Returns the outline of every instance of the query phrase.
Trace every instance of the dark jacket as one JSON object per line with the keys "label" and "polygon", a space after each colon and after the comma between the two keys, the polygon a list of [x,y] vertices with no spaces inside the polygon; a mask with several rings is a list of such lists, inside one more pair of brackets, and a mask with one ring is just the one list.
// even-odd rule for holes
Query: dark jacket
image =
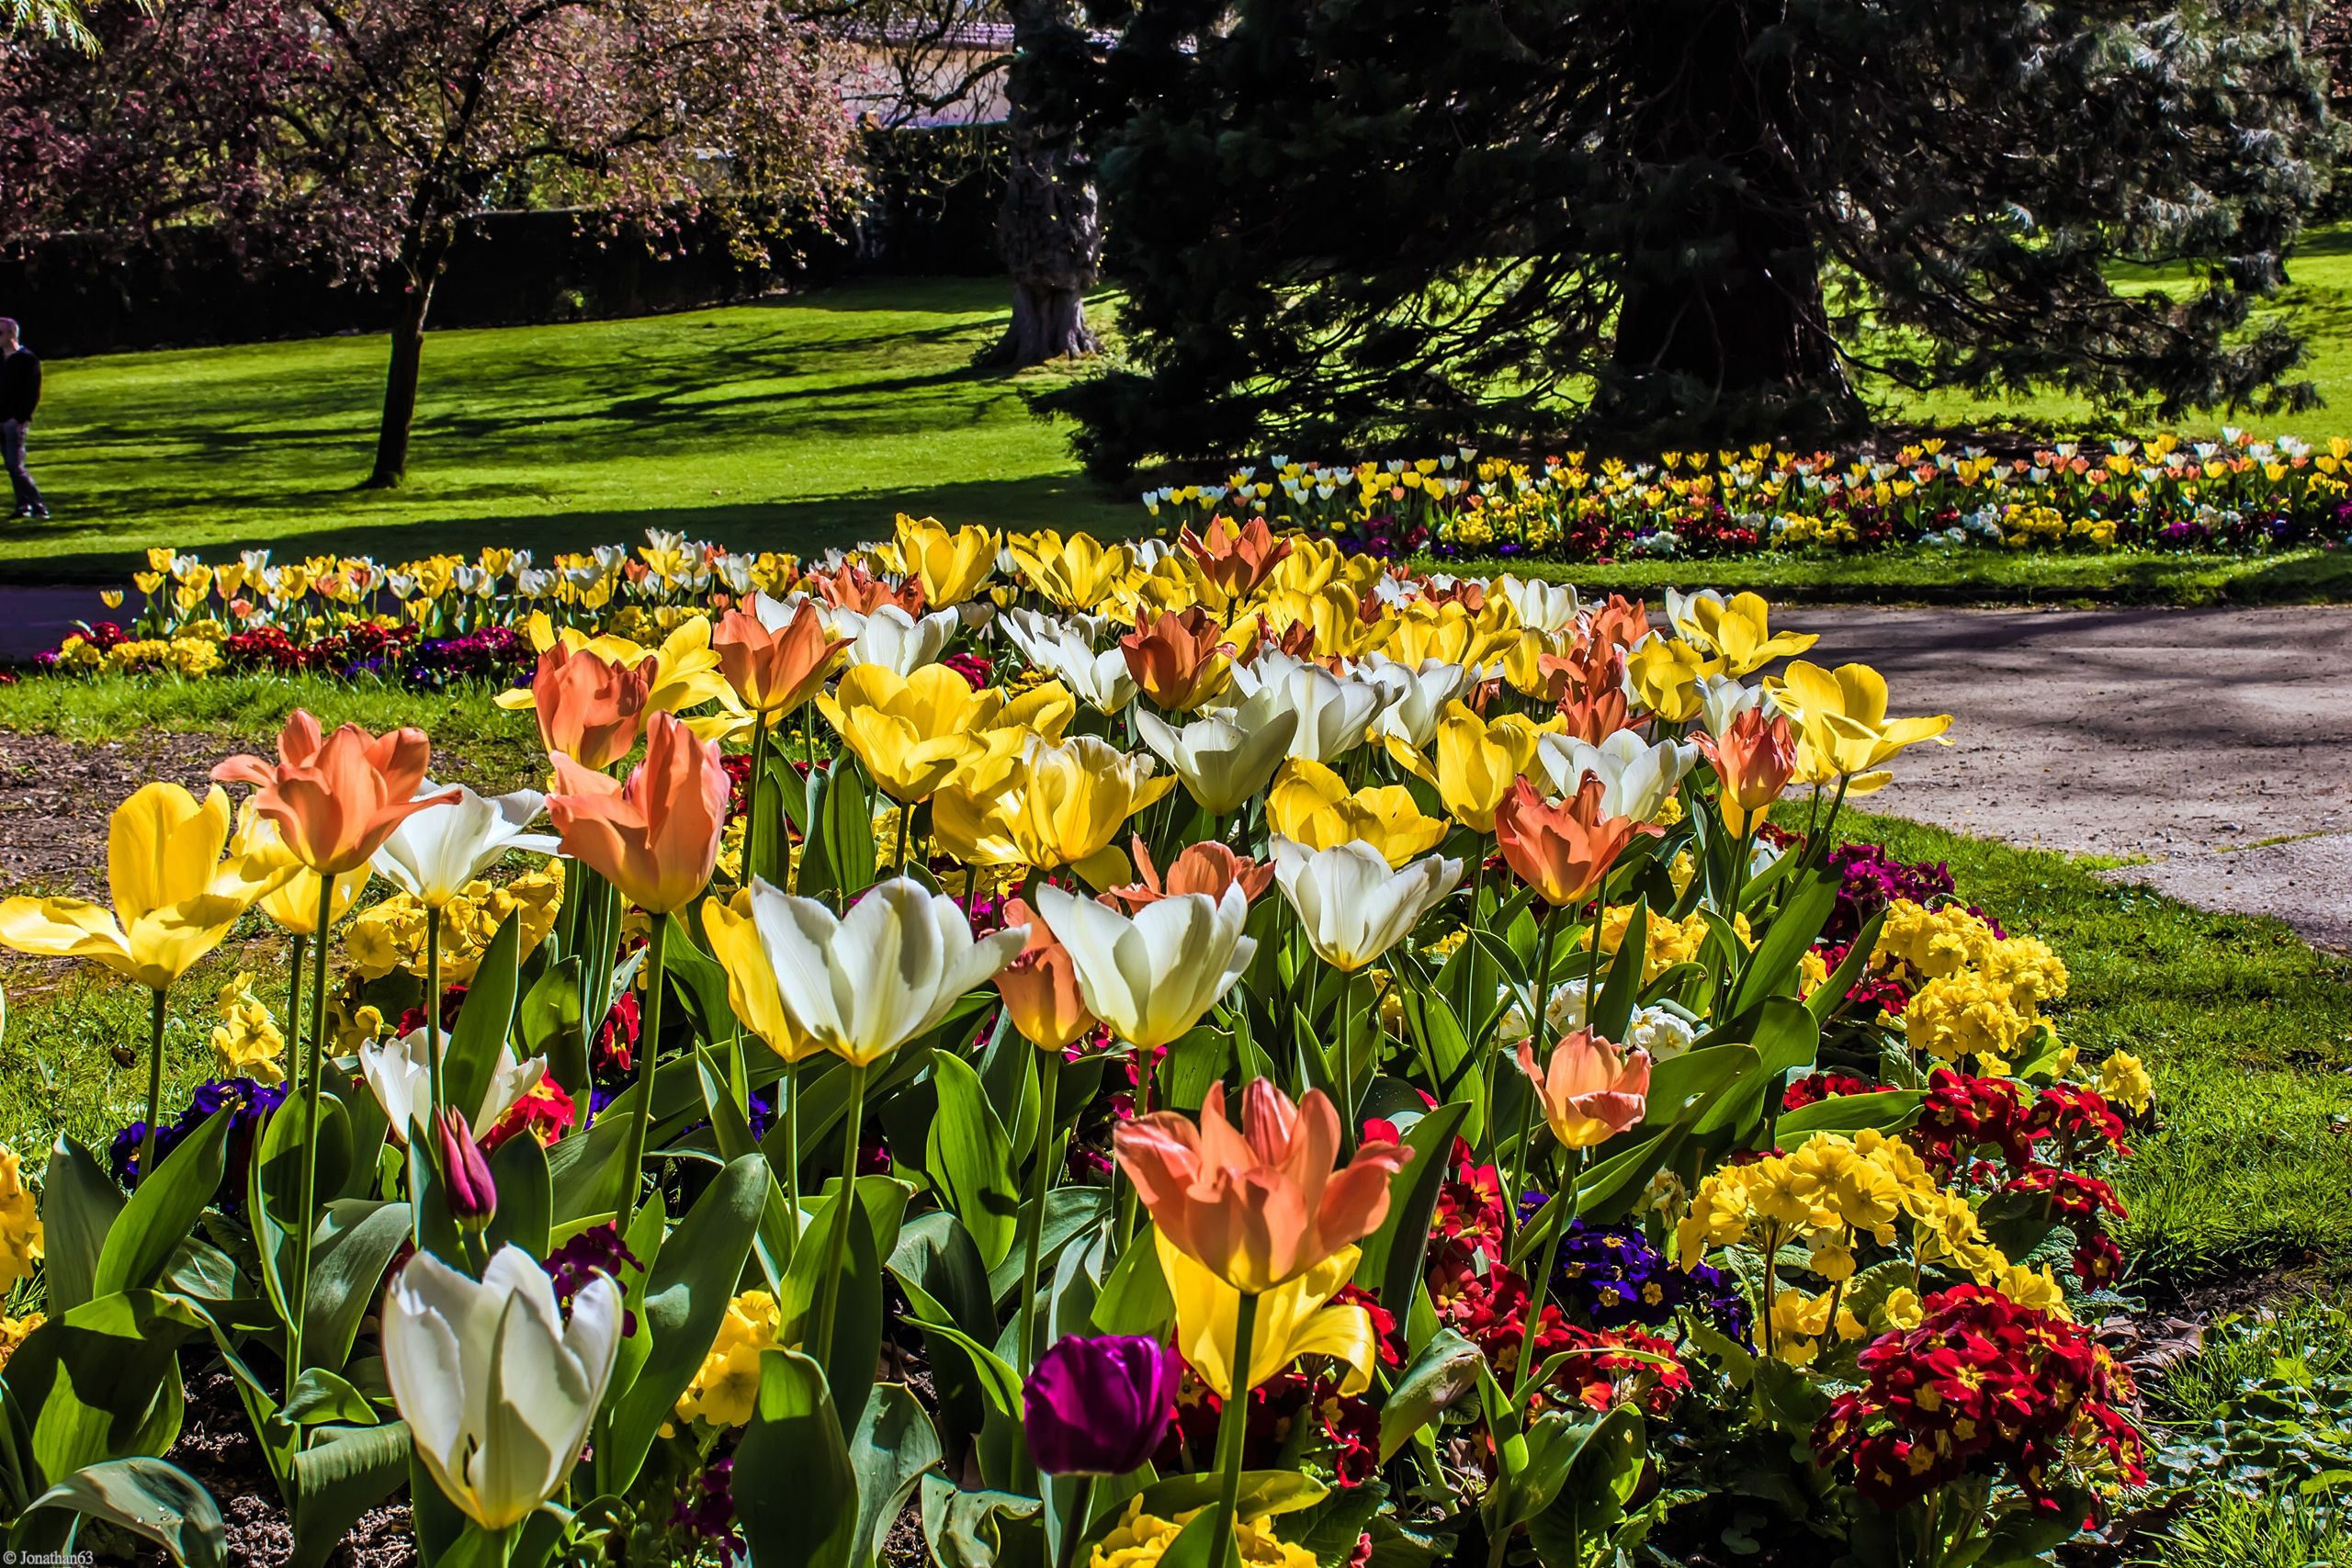
{"label": "dark jacket", "polygon": [[21,347],[0,362],[0,420],[30,421],[40,400],[41,375],[39,359],[30,350]]}

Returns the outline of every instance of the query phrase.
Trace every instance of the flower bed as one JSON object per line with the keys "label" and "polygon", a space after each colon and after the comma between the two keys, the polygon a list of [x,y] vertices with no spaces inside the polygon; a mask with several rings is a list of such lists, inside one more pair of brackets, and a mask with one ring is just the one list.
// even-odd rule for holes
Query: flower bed
{"label": "flower bed", "polygon": [[252,910],[293,939],[286,987],[241,972],[212,998],[220,1077],[95,1151],[61,1140],[40,1179],[0,1156],[6,1498],[23,1550],[142,1532],[187,1562],[222,1551],[221,1512],[172,1458],[187,1372],[228,1369],[305,1562],[319,1563],[366,1508],[405,1490],[426,1562],[865,1564],[910,1535],[942,1564],[1609,1562],[1643,1542],[1672,1556],[1733,1540],[1914,1565],[2033,1561],[2128,1501],[2143,1479],[2130,1377],[2082,1323],[2122,1309],[2107,1182],[2151,1096],[2130,1055],[2082,1062],[2051,1020],[2068,982],[2055,953],[1960,902],[1948,874],[1838,838],[1841,809],[1950,721],[1894,716],[1874,672],[1817,668],[1753,595],[1589,604],[1557,585],[1413,579],[1321,541],[1219,528],[1160,551],[913,525],[813,574],[775,567],[716,622],[629,587],[647,644],[548,622],[513,706],[548,747],[553,790],[486,798],[429,783],[430,739],[290,722],[274,757],[223,761],[247,803],[151,784],[114,818],[112,907],[28,897],[0,903],[0,943],[97,963],[154,995],[155,1052],[182,979]]}

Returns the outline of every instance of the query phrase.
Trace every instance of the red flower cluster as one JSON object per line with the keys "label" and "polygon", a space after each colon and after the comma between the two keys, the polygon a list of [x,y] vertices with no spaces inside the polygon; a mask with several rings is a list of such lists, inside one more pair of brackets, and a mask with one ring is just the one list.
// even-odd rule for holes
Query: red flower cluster
{"label": "red flower cluster", "polygon": [[512,1137],[526,1132],[545,1146],[550,1145],[576,1122],[576,1107],[572,1097],[552,1079],[543,1076],[534,1087],[504,1112],[479,1140],[484,1153],[492,1153]]}
{"label": "red flower cluster", "polygon": [[1977,1285],[1965,1284],[1929,1296],[1919,1327],[1879,1337],[1860,1353],[1863,1387],[1838,1398],[1812,1435],[1819,1462],[1851,1461],[1859,1492],[1883,1509],[1900,1508],[1962,1475],[2003,1473],[2040,1508],[2057,1509],[2064,1493],[2095,1478],[2143,1485],[2141,1433],[2116,1407],[2132,1395],[2130,1375],[2082,1327]]}
{"label": "red flower cluster", "polygon": [[1781,1109],[1786,1111],[1830,1099],[1875,1092],[1882,1087],[1856,1076],[1825,1071],[1813,1073],[1790,1082],[1782,1091]]}
{"label": "red flower cluster", "polygon": [[280,626],[269,626],[229,636],[221,642],[224,660],[231,668],[241,671],[272,670],[285,673],[308,670],[337,671],[402,650],[420,634],[414,626],[386,627],[364,621],[352,624],[342,632],[299,644]]}

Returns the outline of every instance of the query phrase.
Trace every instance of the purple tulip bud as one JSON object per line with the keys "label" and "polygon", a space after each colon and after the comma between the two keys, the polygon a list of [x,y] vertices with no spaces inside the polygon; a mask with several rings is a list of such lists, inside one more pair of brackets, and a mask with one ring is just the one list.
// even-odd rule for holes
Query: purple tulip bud
{"label": "purple tulip bud", "polygon": [[1174,1349],[1148,1337],[1120,1336],[1084,1338],[1073,1336],[1063,1338],[1044,1354],[1028,1378],[1024,1392],[1024,1430],[1032,1460],[1044,1473],[1123,1474],[1140,1467],[1158,1450],[1170,1420],[1184,1363]]}
{"label": "purple tulip bud", "polygon": [[461,1224],[483,1226],[495,1215],[497,1201],[495,1185],[488,1165],[465,1118],[453,1110],[445,1110],[437,1130],[440,1159],[451,1215]]}

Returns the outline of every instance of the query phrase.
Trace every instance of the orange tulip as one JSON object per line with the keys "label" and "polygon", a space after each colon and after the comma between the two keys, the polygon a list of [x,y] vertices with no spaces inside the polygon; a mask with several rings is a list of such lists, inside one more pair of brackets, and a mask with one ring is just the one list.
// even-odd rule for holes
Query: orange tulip
{"label": "orange tulip", "polygon": [[1645,603],[1613,593],[1600,609],[1592,615],[1591,637],[1621,649],[1629,649],[1640,642],[1649,630]]}
{"label": "orange tulip", "polygon": [[911,615],[920,615],[925,607],[925,593],[921,579],[911,577],[897,587],[852,562],[832,573],[811,572],[805,581],[808,589],[829,604],[868,616],[885,604],[896,604]]}
{"label": "orange tulip", "polygon": [[1750,813],[1762,812],[1776,801],[1794,773],[1796,762],[1794,735],[1785,714],[1774,714],[1768,721],[1760,709],[1751,708],[1736,716],[1721,739],[1700,733],[1694,740],[1720,778],[1720,807],[1726,826],[1735,835],[1746,832]]}
{"label": "orange tulip", "polygon": [[1270,863],[1255,863],[1218,841],[1205,840],[1186,847],[1170,864],[1162,879],[1139,835],[1130,844],[1140,879],[1135,884],[1105,890],[1102,897],[1136,909],[1164,897],[1199,892],[1219,899],[1228,886],[1239,885],[1246,899],[1253,902],[1271,885],[1274,868]]}
{"label": "orange tulip", "polygon": [[1566,1035],[1555,1046],[1545,1069],[1536,1066],[1532,1039],[1520,1042],[1516,1058],[1532,1083],[1554,1136],[1566,1148],[1592,1148],[1641,1122],[1645,1113],[1652,1066],[1648,1053],[1637,1047],[1623,1054],[1613,1043],[1583,1029]]}
{"label": "orange tulip", "polygon": [[560,641],[542,651],[530,690],[545,750],[568,756],[588,769],[603,770],[625,756],[636,746],[659,660],[650,655],[632,668],[585,649],[568,650]]}
{"label": "orange tulip", "polygon": [[1202,607],[1194,604],[1180,614],[1165,611],[1149,622],[1138,610],[1136,632],[1120,638],[1126,663],[1138,686],[1161,708],[1172,711],[1186,711],[1208,700],[1222,685],[1230,667],[1224,657],[1232,651],[1227,629]]}
{"label": "orange tulip", "polygon": [[564,852],[599,872],[639,908],[658,917],[685,906],[702,891],[712,876],[729,790],[718,743],[696,740],[684,724],[667,713],[656,713],[648,727],[646,757],[624,784],[559,752],[551,756],[559,788],[547,803]]}
{"label": "orange tulip", "polygon": [[1119,1126],[1114,1134],[1115,1154],[1163,1237],[1244,1294],[1261,1294],[1300,1276],[1378,1227],[1387,1214],[1389,1180],[1410,1155],[1395,1143],[1366,1143],[1345,1168],[1332,1170],[1340,1132],[1338,1111],[1320,1089],[1313,1089],[1295,1106],[1270,1078],[1252,1079],[1243,1091],[1242,1127],[1237,1130],[1226,1118],[1223,1084],[1210,1087],[1197,1124],[1176,1112],[1156,1112]]}
{"label": "orange tulip", "polygon": [[994,984],[1017,1032],[1043,1051],[1063,1052],[1099,1025],[1083,1003],[1071,955],[1037,911],[1017,897],[1006,901],[1003,917],[1007,927],[1027,925],[1030,934],[1024,946],[1009,965],[995,974]]}
{"label": "orange tulip", "polygon": [[254,811],[275,825],[284,844],[303,865],[325,877],[340,876],[367,863],[397,825],[419,810],[457,801],[459,792],[454,788],[423,799],[414,798],[426,775],[431,744],[424,731],[409,727],[378,737],[351,723],[324,738],[316,717],[298,708],[280,730],[277,765],[251,754],[233,756],[214,766],[210,777],[220,783],[240,782],[257,785]]}
{"label": "orange tulip", "polygon": [[1556,908],[1591,898],[1617,858],[1636,835],[1660,835],[1664,829],[1624,817],[1603,817],[1600,803],[1604,787],[1598,776],[1587,773],[1574,795],[1557,806],[1549,805],[1525,778],[1518,779],[1494,812],[1494,829],[1500,852],[1512,871]]}
{"label": "orange tulip", "polygon": [[1181,530],[1180,542],[1205,576],[1229,597],[1243,597],[1253,592],[1295,547],[1290,540],[1277,540],[1264,518],[1253,518],[1245,525],[1236,529],[1227,518],[1215,519],[1204,536],[1188,526]]}
{"label": "orange tulip", "polygon": [[774,719],[796,711],[820,688],[835,657],[852,639],[829,637],[825,620],[813,603],[804,601],[782,630],[771,631],[756,615],[735,609],[722,617],[711,641],[726,679],[748,709]]}

